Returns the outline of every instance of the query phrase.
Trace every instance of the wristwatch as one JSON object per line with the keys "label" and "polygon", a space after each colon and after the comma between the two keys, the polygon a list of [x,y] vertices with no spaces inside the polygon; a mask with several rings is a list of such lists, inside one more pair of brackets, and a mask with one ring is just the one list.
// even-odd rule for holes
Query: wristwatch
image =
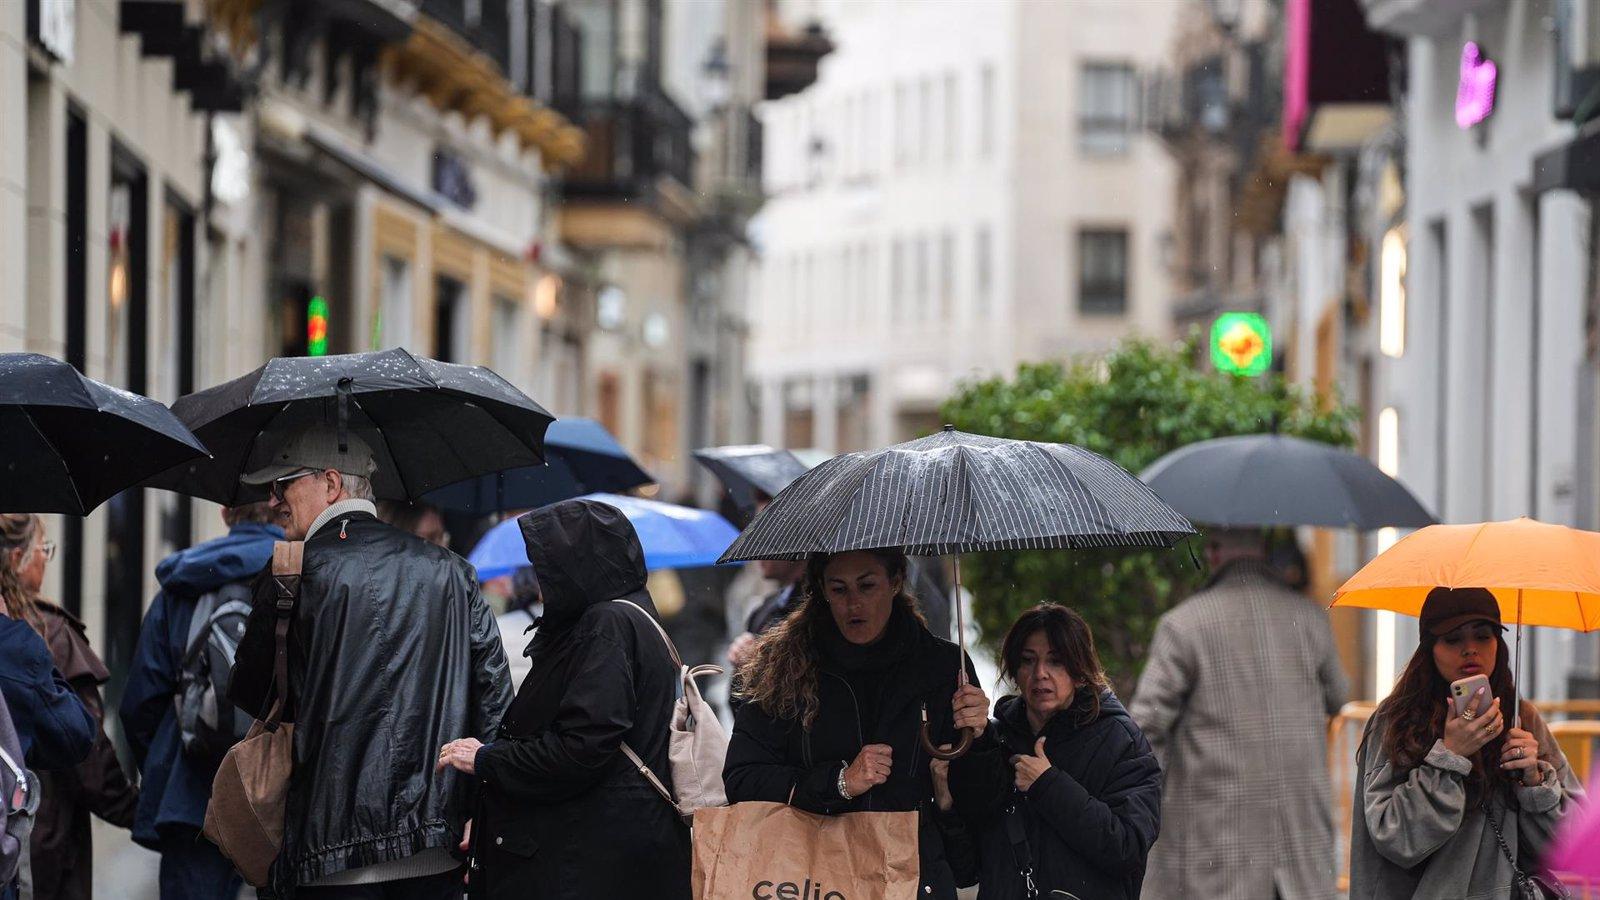
{"label": "wristwatch", "polygon": [[846,773],[848,765],[841,766],[836,785],[839,795],[845,800],[852,800],[853,796],[848,790],[846,778]]}

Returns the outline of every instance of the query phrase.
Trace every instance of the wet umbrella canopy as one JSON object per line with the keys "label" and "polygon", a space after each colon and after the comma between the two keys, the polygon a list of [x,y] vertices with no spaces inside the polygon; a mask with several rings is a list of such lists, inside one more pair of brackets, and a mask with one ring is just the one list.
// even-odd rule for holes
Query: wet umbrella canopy
{"label": "wet umbrella canopy", "polygon": [[[1107,547],[1168,547],[1195,530],[1126,469],[1077,446],[1002,439],[958,432],[949,426],[932,436],[878,450],[843,455],[821,463],[783,490],[751,523],[721,560],[803,559],[812,554],[897,547],[912,555],[936,555],[994,550]],[[943,760],[964,754],[973,737],[968,729],[950,752],[934,747],[924,721],[923,750]],[[966,684],[964,615],[956,603],[956,628],[961,655],[955,660],[956,682]],[[960,568],[957,558],[955,594],[960,595]]]}
{"label": "wet umbrella canopy", "polygon": [[738,506],[747,512],[754,512],[759,493],[772,498],[807,471],[807,466],[790,451],[777,449],[764,445],[736,445],[695,450],[692,455],[722,482]]}
{"label": "wet umbrella canopy", "polygon": [[0,354],[0,511],[85,515],[114,494],[176,464],[205,456],[205,447],[165,406],[151,399],[94,381],[64,362],[37,353]]}
{"label": "wet umbrella canopy", "polygon": [[216,387],[180,398],[172,409],[212,449],[214,459],[171,469],[148,483],[228,505],[263,499],[262,490],[239,484],[238,477],[265,464],[282,439],[313,423],[346,427],[373,447],[377,465],[372,484],[378,498],[414,500],[437,488],[494,471],[542,463],[544,434],[553,417],[534,401],[487,368],[444,363],[396,350],[322,357],[276,358],[253,372]]}
{"label": "wet umbrella canopy", "polygon": [[722,560],[803,559],[812,554],[897,546],[916,556],[995,550],[1114,547],[1170,547],[1195,529],[1136,478],[1109,460],[1074,445],[1010,440],[963,433],[948,428],[932,436],[878,450],[843,455],[824,462],[796,480],[759,514],[724,556]]}
{"label": "wet umbrella canopy", "polygon": [[1192,520],[1224,527],[1317,526],[1368,529],[1384,527],[1416,528],[1434,524],[1436,520],[1405,487],[1358,454],[1324,443],[1278,434],[1257,434],[1207,440],[1179,448],[1153,463],[1140,477],[1164,500]]}
{"label": "wet umbrella canopy", "polygon": [[521,468],[489,474],[440,489],[426,496],[425,501],[444,510],[481,515],[517,509],[530,509],[596,492],[620,492],[649,484],[655,481],[604,427],[590,418],[558,418],[545,434],[546,465]]}

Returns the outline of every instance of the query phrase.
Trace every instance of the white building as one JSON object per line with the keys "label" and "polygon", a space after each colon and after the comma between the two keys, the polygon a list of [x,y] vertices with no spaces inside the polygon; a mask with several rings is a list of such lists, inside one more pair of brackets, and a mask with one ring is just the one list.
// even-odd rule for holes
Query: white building
{"label": "white building", "polygon": [[[1591,168],[1565,166],[1576,132],[1559,103],[1571,67],[1557,64],[1557,43],[1574,38],[1574,15],[1600,24],[1600,5],[1588,0],[1508,0],[1504,2],[1420,3],[1413,0],[1364,0],[1371,26],[1406,39],[1409,86],[1404,104],[1405,224],[1373,239],[1374,250],[1386,246],[1394,277],[1374,290],[1380,307],[1368,338],[1377,349],[1370,413],[1376,420],[1376,452],[1446,523],[1497,520],[1526,515],[1555,523],[1595,528],[1592,371],[1585,340],[1593,340],[1591,202],[1572,188],[1596,177]],[[1538,630],[1523,639],[1531,663],[1522,686],[1534,697],[1559,698],[1596,691],[1596,641],[1569,631]],[[1375,677],[1381,682],[1402,668],[1417,644],[1414,619],[1379,615],[1375,624]]]}
{"label": "white building", "polygon": [[766,205],[755,229],[763,260],[749,366],[759,397],[760,438],[772,444],[840,451],[890,443],[936,427],[938,406],[965,377],[1011,373],[1017,363],[1093,351],[1130,332],[1162,336],[1170,332],[1170,289],[1164,255],[1174,191],[1172,162],[1140,125],[1138,78],[1166,52],[1179,2],[990,3],[979,0],[855,2],[815,0],[786,9],[792,19],[818,18],[838,43],[813,87],[764,108]]}

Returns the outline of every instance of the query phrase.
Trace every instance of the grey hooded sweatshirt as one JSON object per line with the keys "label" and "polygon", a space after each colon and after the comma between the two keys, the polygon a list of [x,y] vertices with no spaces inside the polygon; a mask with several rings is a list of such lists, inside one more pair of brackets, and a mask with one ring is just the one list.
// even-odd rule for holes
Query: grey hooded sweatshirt
{"label": "grey hooded sweatshirt", "polygon": [[[1351,842],[1350,900],[1503,900],[1511,895],[1513,868],[1496,839],[1483,807],[1468,808],[1465,779],[1471,770],[1471,761],[1446,749],[1442,740],[1437,741],[1420,765],[1407,771],[1396,768],[1382,750],[1385,722],[1376,714],[1366,727],[1358,757]],[[1493,802],[1489,809],[1523,870],[1535,873],[1560,821],[1584,795],[1559,746],[1531,704],[1522,703],[1522,726],[1538,740],[1542,780],[1538,785],[1516,787],[1511,811],[1501,799]]]}

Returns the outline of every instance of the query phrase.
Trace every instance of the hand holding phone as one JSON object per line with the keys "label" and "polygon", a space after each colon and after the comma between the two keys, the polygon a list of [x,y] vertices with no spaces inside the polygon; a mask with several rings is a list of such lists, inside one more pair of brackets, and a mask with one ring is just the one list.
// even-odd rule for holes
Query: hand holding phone
{"label": "hand holding phone", "polygon": [[1484,674],[1477,674],[1452,682],[1450,689],[1455,716],[1470,718],[1486,712],[1492,699],[1488,676]]}

